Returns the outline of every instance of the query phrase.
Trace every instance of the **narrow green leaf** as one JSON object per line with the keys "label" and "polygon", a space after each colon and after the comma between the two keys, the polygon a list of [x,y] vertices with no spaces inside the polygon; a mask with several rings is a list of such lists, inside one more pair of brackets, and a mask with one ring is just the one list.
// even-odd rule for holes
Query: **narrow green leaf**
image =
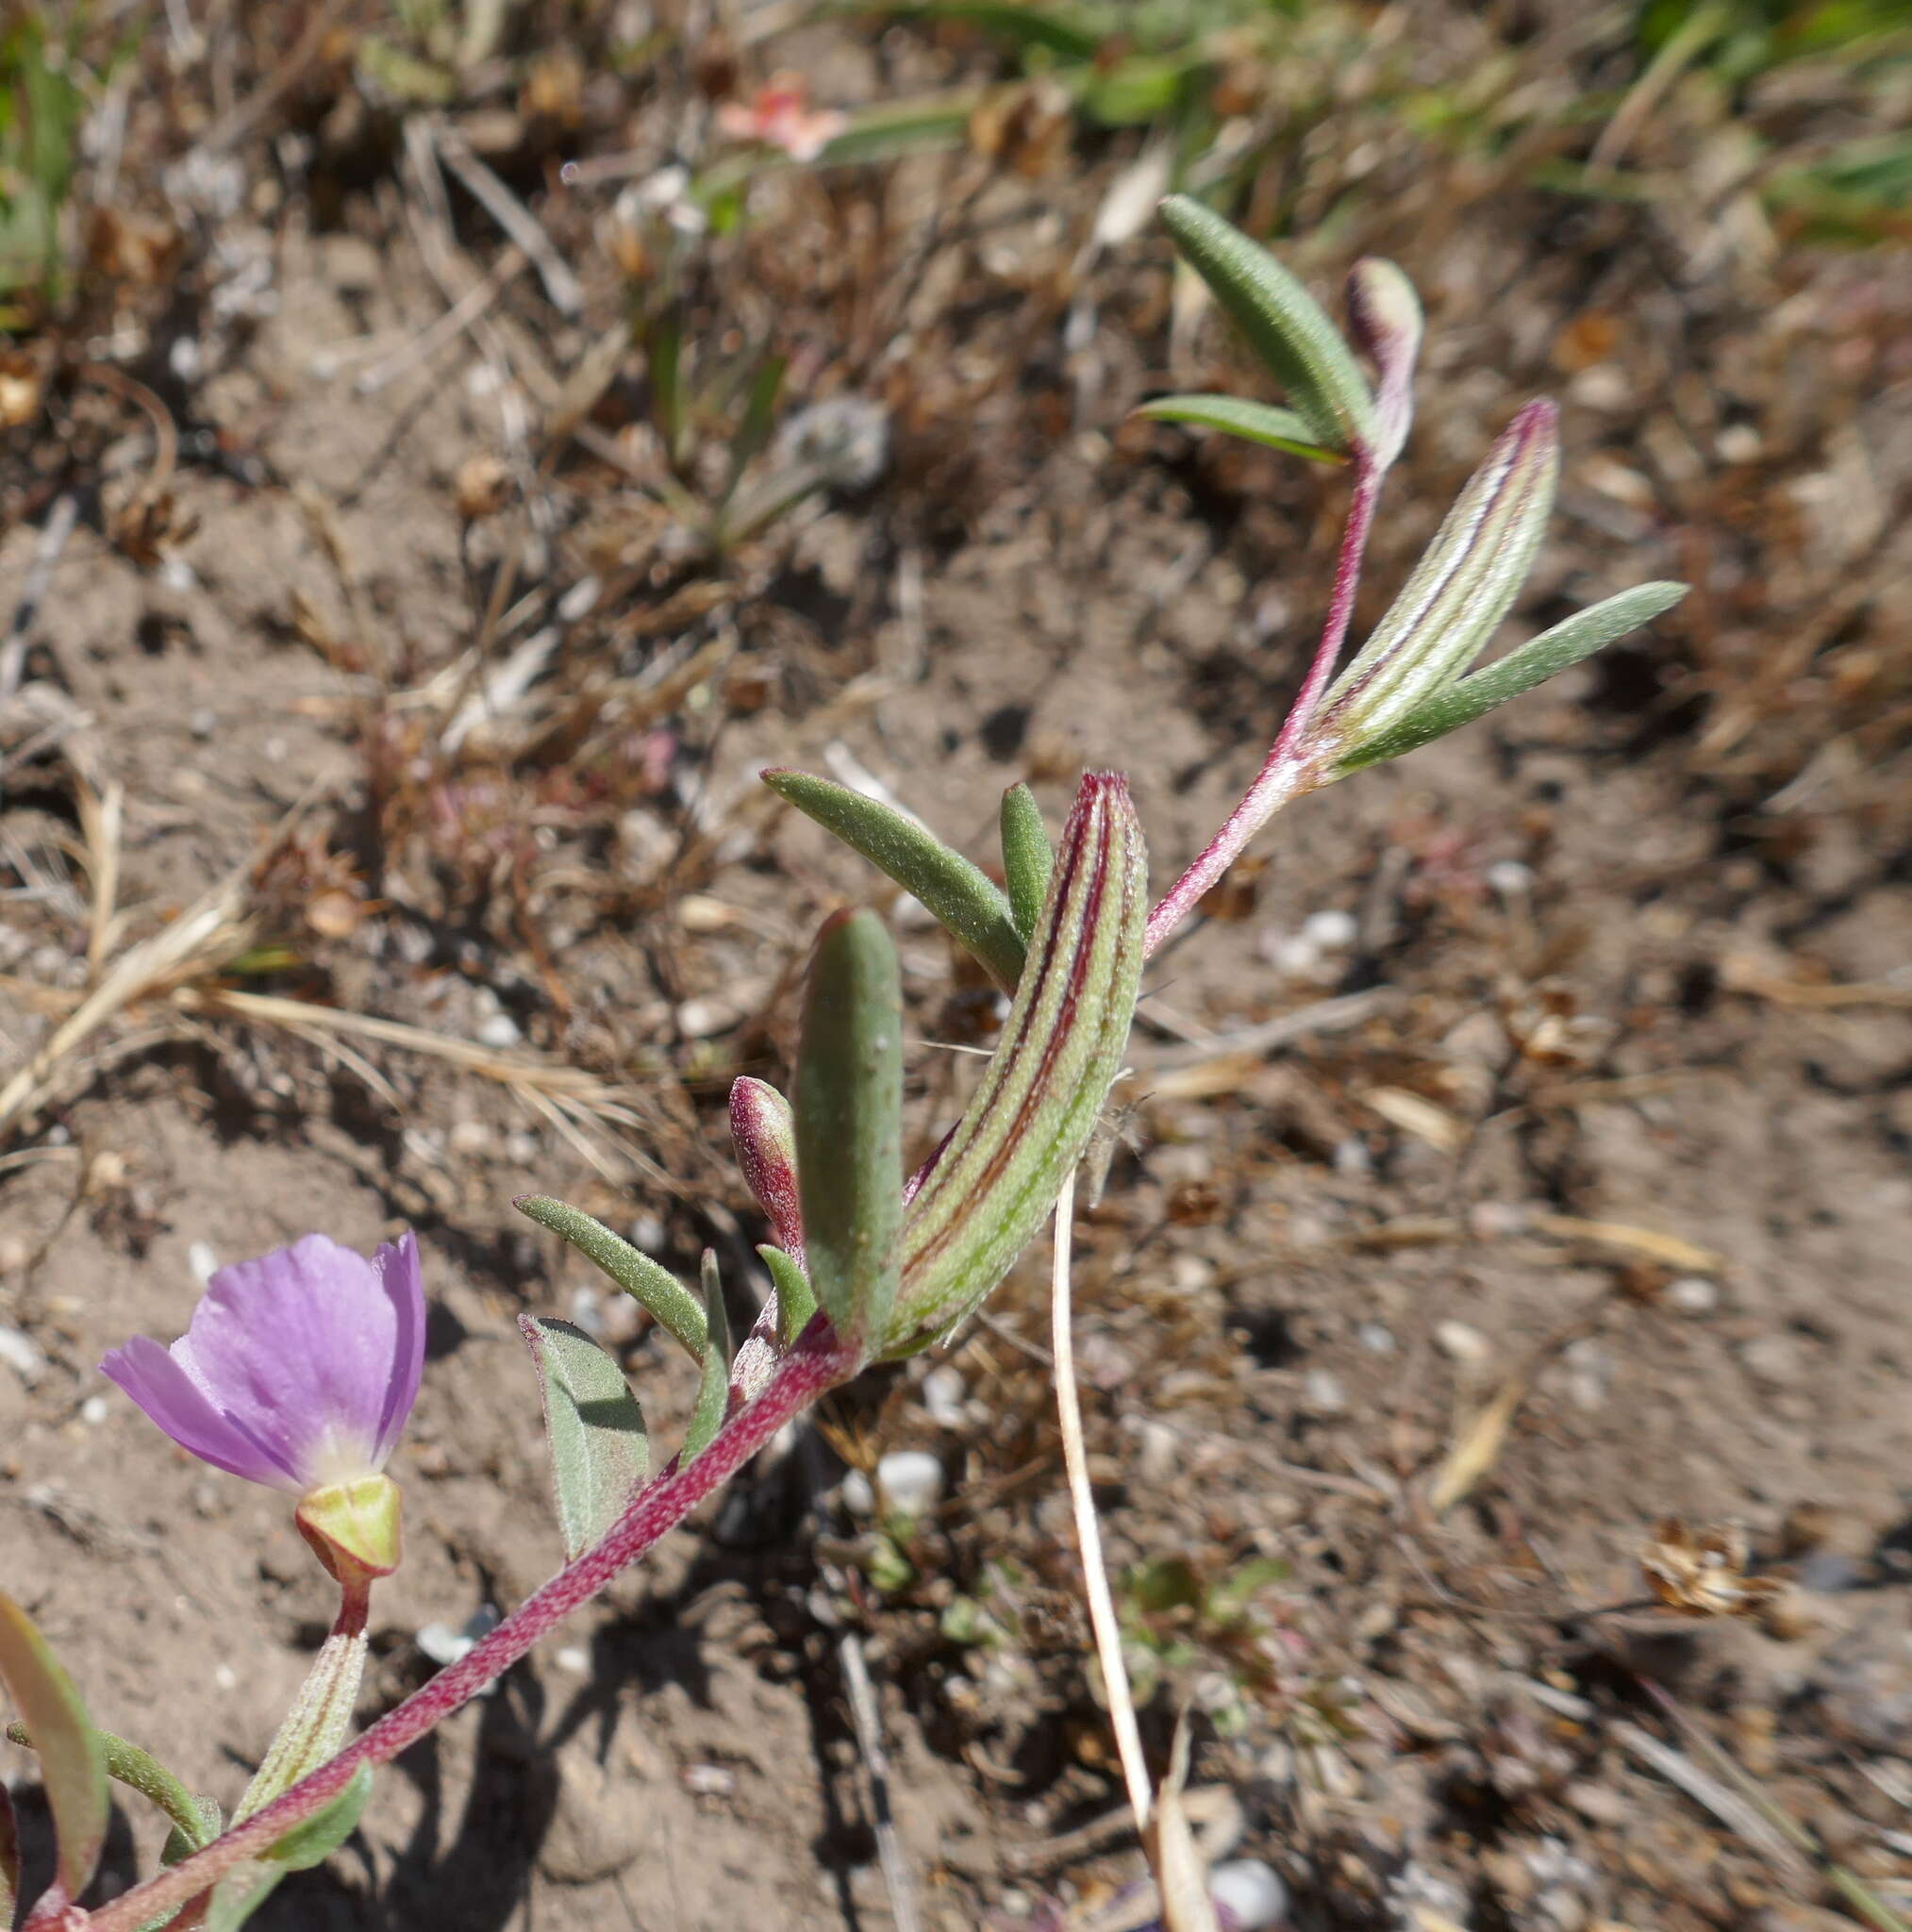
{"label": "narrow green leaf", "polygon": [[1331,687],[1324,706],[1325,727],[1345,732],[1350,743],[1386,732],[1425,700],[1465,672],[1503,620],[1529,572],[1551,511],[1558,471],[1558,443],[1554,405],[1538,400],[1519,412],[1460,494],[1399,595],[1361,650]]}
{"label": "narrow green leaf", "polygon": [[902,1007],[896,953],[880,918],[868,910],[833,915],[820,935],[806,985],[794,1095],[799,1176],[807,1267],[812,1289],[843,1342],[868,1349],[885,1333],[897,1287],[897,1233],[901,1219]]}
{"label": "narrow green leaf", "polygon": [[201,1932],[233,1932],[258,1910],[287,1874],[318,1865],[349,1838],[357,1825],[372,1790],[372,1767],[361,1766],[344,1790],[328,1806],[291,1831],[259,1858],[242,1863],[219,1881],[201,1924]]}
{"label": "narrow green leaf", "polygon": [[526,1195],[513,1202],[518,1211],[556,1233],[584,1255],[642,1306],[700,1363],[704,1357],[706,1334],[704,1314],[696,1298],[671,1274],[590,1215],[550,1197]]}
{"label": "narrow green leaf", "polygon": [[882,1339],[885,1358],[908,1356],[938,1339],[982,1303],[1040,1225],[1087,1145],[1122,1063],[1139,987],[1147,910],[1147,868],[1141,831],[1123,780],[1115,774],[1087,775],[1062,836],[1051,889],[1029,945],[1029,965],[976,1094],[907,1208],[902,1230],[902,1279],[896,1312]]}
{"label": "narrow green leaf", "polygon": [[766,1243],[756,1250],[770,1274],[778,1297],[777,1342],[780,1350],[788,1352],[816,1313],[818,1303],[806,1275],[784,1250]]}
{"label": "narrow green leaf", "polygon": [[731,1355],[727,1317],[716,1257],[707,1249],[703,1256],[702,1272],[709,1339],[703,1362],[700,1387],[681,1455],[682,1463],[688,1465],[714,1440],[725,1418],[730,1383]]}
{"label": "narrow green leaf", "polygon": [[1228,395],[1186,393],[1156,398],[1139,407],[1133,413],[1150,420],[1185,424],[1213,429],[1322,463],[1342,464],[1347,459],[1335,449],[1322,447],[1316,441],[1308,422],[1295,411]]}
{"label": "narrow green leaf", "polygon": [[[220,1807],[213,1798],[195,1793],[147,1752],[108,1731],[97,1730],[108,1777],[137,1791],[153,1803],[173,1824],[175,1835],[181,1836],[189,1850],[200,1849],[218,1835],[222,1823]],[[6,1734],[13,1742],[31,1747],[30,1734],[24,1722],[8,1724]],[[5,1914],[0,1912],[0,1924],[5,1924]]]}
{"label": "narrow green leaf", "polygon": [[1161,217],[1181,252],[1205,282],[1286,391],[1307,425],[1309,441],[1341,453],[1373,443],[1373,401],[1346,341],[1302,284],[1268,252],[1220,215],[1188,195],[1172,195],[1161,204]]}
{"label": "narrow green leaf", "polygon": [[25,1611],[12,1598],[0,1592],[0,1678],[18,1710],[40,1760],[42,1784],[55,1826],[57,1877],[69,1902],[75,1902],[93,1874],[106,1836],[109,1813],[105,1748],[72,1681]]}
{"label": "narrow green leaf", "polygon": [[1391,729],[1361,741],[1336,762],[1338,774],[1399,757],[1470,723],[1673,607],[1687,594],[1688,585],[1659,580],[1634,588],[1575,614],[1437,695]]}
{"label": "narrow green leaf", "polygon": [[539,1374],[559,1525],[568,1562],[598,1541],[623,1512],[649,1471],[649,1446],[641,1412],[616,1360],[582,1330],[569,1323],[521,1315],[518,1320]]}
{"label": "narrow green leaf", "polygon": [[976,866],[900,812],[832,781],[791,770],[769,769],[759,775],[774,791],[871,861],[919,900],[990,973],[1006,990],[1013,990],[1023,966],[1023,951],[1006,896]]}
{"label": "narrow green leaf", "polygon": [[1008,898],[1016,929],[1025,943],[1040,912],[1054,867],[1054,853],[1035,796],[1026,784],[1018,784],[1005,791],[1000,808],[1000,834]]}

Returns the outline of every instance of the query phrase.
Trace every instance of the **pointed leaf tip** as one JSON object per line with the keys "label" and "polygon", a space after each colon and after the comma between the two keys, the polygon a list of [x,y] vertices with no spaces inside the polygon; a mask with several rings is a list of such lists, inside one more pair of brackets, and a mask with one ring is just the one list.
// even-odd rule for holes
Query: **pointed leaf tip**
{"label": "pointed leaf tip", "polygon": [[32,1740],[55,1828],[57,1880],[70,1903],[76,1902],[93,1874],[105,1840],[109,1812],[106,1751],[76,1688],[29,1617],[12,1598],[0,1592],[0,1677]]}
{"label": "pointed leaf tip", "polygon": [[1641,585],[1584,609],[1467,677],[1440,691],[1391,728],[1368,739],[1360,739],[1337,761],[1336,775],[1399,757],[1463,726],[1671,608],[1685,597],[1689,586],[1668,579]]}
{"label": "pointed leaf tip", "polygon": [[1372,398],[1345,341],[1300,281],[1270,254],[1222,217],[1189,196],[1177,194],[1163,200],[1159,213],[1181,253],[1201,276],[1287,391],[1289,402],[1307,423],[1313,442],[1340,453],[1372,446],[1375,427]]}
{"label": "pointed leaf tip", "polygon": [[985,967],[1006,991],[1013,990],[1022,969],[1023,950],[1006,894],[976,866],[907,816],[854,790],[810,774],[772,767],[758,774],[769,788],[885,872],[893,881],[914,895]]}
{"label": "pointed leaf tip", "polygon": [[513,1201],[515,1209],[563,1238],[634,1298],[700,1363],[703,1357],[706,1339],[704,1312],[697,1299],[671,1274],[593,1217],[551,1197],[525,1194]]}
{"label": "pointed leaf tip", "polygon": [[1028,785],[1020,783],[1006,790],[1000,807],[1000,835],[1006,885],[1013,917],[1020,937],[1025,943],[1042,907],[1054,863],[1054,855],[1039,808]]}
{"label": "pointed leaf tip", "polygon": [[896,953],[880,918],[868,910],[833,915],[819,936],[806,991],[794,1099],[798,1168],[808,1275],[815,1293],[841,1341],[865,1348],[885,1331],[897,1283],[897,1234],[902,1213],[902,1003]]}

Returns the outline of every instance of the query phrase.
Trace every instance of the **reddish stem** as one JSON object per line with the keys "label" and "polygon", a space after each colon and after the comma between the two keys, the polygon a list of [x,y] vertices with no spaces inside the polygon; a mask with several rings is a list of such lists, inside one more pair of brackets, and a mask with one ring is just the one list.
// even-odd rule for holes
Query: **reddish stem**
{"label": "reddish stem", "polygon": [[1386,469],[1369,452],[1356,451],[1352,498],[1324,628],[1305,682],[1255,780],[1215,836],[1150,914],[1145,934],[1145,956],[1154,956],[1202,897],[1218,882],[1261,825],[1305,786],[1310,773],[1303,747],[1338,660],[1352,620],[1362,564]]}
{"label": "reddish stem", "polygon": [[380,1764],[398,1755],[500,1675],[572,1611],[599,1592],[623,1568],[644,1553],[820,1395],[856,1373],[860,1360],[837,1341],[820,1316],[755,1399],[735,1412],[702,1455],[644,1489],[601,1540],[554,1576],[462,1658],[447,1667],[335,1757],[211,1844],[91,1913],[47,1922],[95,1932],[130,1932],[208,1890],[232,1866],[261,1853],[341,1792],[360,1766]]}

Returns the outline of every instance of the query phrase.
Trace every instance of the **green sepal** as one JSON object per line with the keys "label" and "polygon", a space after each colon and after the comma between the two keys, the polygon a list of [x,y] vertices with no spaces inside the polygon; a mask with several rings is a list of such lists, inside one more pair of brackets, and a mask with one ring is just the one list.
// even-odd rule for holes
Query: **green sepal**
{"label": "green sepal", "polygon": [[531,1354],[540,1386],[558,1524],[568,1562],[600,1540],[623,1512],[649,1473],[649,1445],[641,1411],[616,1359],[581,1329],[569,1323],[521,1315],[518,1323]]}
{"label": "green sepal", "polygon": [[716,1256],[707,1249],[702,1259],[702,1283],[706,1299],[707,1341],[702,1364],[699,1391],[681,1453],[681,1463],[687,1465],[705,1450],[719,1432],[725,1419],[730,1384],[731,1356],[727,1317]]}
{"label": "green sepal", "polygon": [[1183,256],[1200,275],[1285,390],[1306,426],[1310,442],[1343,454],[1372,445],[1374,426],[1372,397],[1346,341],[1302,284],[1268,252],[1220,215],[1189,196],[1177,194],[1163,200],[1159,213]]}
{"label": "green sepal", "polygon": [[1146,858],[1142,837],[1124,781],[1111,774],[1086,776],[1063,834],[1047,900],[1030,942],[1028,966],[977,1092],[904,1214],[901,1285],[894,1315],[882,1335],[883,1358],[905,1357],[933,1342],[970,1314],[992,1290],[1053,1208],[1063,1182],[1084,1152],[1122,1063],[1139,988],[1147,911]]}
{"label": "green sepal", "polygon": [[1144,419],[1187,425],[1213,429],[1324,464],[1344,464],[1347,457],[1316,441],[1309,423],[1296,411],[1224,394],[1184,393],[1156,398],[1140,406],[1132,413]]}
{"label": "green sepal", "polygon": [[74,1683],[26,1613],[11,1597],[0,1592],[0,1678],[18,1711],[40,1761],[42,1784],[55,1826],[57,1880],[70,1903],[75,1903],[93,1874],[106,1837],[109,1815],[106,1748]]}
{"label": "green sepal", "polygon": [[1688,586],[1671,581],[1655,581],[1626,591],[1575,614],[1490,664],[1445,689],[1391,729],[1359,741],[1335,760],[1336,776],[1404,755],[1466,724],[1672,608],[1687,594]]}
{"label": "green sepal", "polygon": [[811,1287],[841,1341],[867,1352],[886,1331],[898,1282],[897,1237],[902,1216],[902,1001],[896,952],[882,922],[873,911],[834,914],[821,931],[806,985],[793,1097],[806,1258]]}
{"label": "green sepal", "polygon": [[806,1274],[783,1249],[765,1243],[756,1250],[770,1274],[778,1297],[778,1345],[780,1352],[789,1352],[817,1311],[818,1303]]}
{"label": "green sepal", "polygon": [[1039,808],[1028,785],[1020,783],[1006,790],[1000,806],[1000,837],[1010,912],[1020,937],[1025,943],[1041,911],[1054,864],[1054,854]]}
{"label": "green sepal", "polygon": [[512,1203],[518,1211],[556,1233],[588,1257],[644,1307],[698,1362],[704,1357],[706,1335],[704,1313],[695,1296],[671,1274],[590,1215],[547,1196],[524,1196]]}
{"label": "green sepal", "polygon": [[773,768],[760,773],[763,781],[780,796],[862,855],[915,897],[1006,990],[1013,990],[1022,969],[1024,949],[1006,895],[975,865],[906,815],[846,787],[810,774]]}

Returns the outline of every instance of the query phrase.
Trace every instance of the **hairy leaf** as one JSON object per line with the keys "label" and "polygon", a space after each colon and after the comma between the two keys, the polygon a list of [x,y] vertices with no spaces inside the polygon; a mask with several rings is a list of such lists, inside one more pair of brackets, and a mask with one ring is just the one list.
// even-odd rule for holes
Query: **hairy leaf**
{"label": "hairy leaf", "polygon": [[1343,338],[1301,283],[1266,250],[1213,210],[1186,195],[1172,195],[1162,202],[1161,216],[1176,244],[1287,391],[1289,401],[1307,425],[1309,441],[1338,453],[1373,445],[1373,405],[1366,383]]}
{"label": "hairy leaf", "polygon": [[788,1352],[816,1313],[818,1303],[807,1277],[788,1252],[765,1243],[756,1250],[771,1275],[777,1296],[777,1343],[780,1350]]}
{"label": "hairy leaf", "polygon": [[902,1215],[902,1006],[896,953],[881,920],[870,910],[834,915],[820,934],[806,991],[794,1099],[799,1174],[808,1280],[841,1341],[867,1349],[885,1333],[898,1279],[897,1234]]}
{"label": "hairy leaf", "polygon": [[582,1330],[568,1323],[521,1315],[518,1319],[540,1379],[558,1521],[567,1560],[572,1560],[599,1540],[622,1513],[649,1472],[649,1447],[642,1414],[616,1360]]}
{"label": "hairy leaf", "polygon": [[526,1195],[513,1202],[518,1211],[553,1231],[582,1253],[643,1307],[699,1363],[703,1359],[706,1337],[704,1313],[696,1298],[674,1276],[590,1215],[549,1197]]}
{"label": "hairy leaf", "polygon": [[871,861],[919,900],[1008,991],[1013,989],[1022,969],[1023,950],[1006,894],[973,863],[906,816],[855,791],[813,774],[772,768],[759,774],[770,788]]}
{"label": "hairy leaf", "polygon": [[1139,407],[1133,413],[1149,420],[1186,424],[1213,429],[1322,463],[1340,464],[1347,459],[1334,448],[1322,447],[1315,439],[1309,423],[1296,411],[1224,394],[1183,393],[1156,398]]}
{"label": "hairy leaf", "polygon": [[1027,784],[1018,784],[1006,790],[1000,807],[1000,835],[1009,903],[1018,934],[1025,943],[1042,908],[1054,864],[1054,855],[1039,807]]}
{"label": "hairy leaf", "polygon": [[1468,724],[1671,608],[1687,594],[1688,585],[1658,580],[1621,592],[1578,613],[1438,693],[1389,730],[1360,741],[1336,763],[1338,774],[1401,756]]}

